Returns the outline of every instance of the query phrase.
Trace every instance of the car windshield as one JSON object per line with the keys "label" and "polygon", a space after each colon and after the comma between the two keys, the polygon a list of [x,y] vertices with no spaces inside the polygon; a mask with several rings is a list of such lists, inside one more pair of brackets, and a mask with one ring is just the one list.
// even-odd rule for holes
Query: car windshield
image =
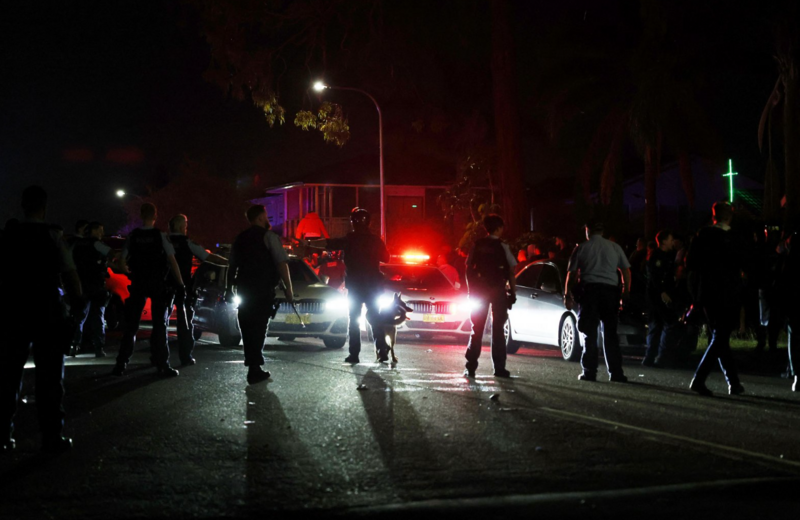
{"label": "car windshield", "polygon": [[398,265],[382,265],[381,270],[384,274],[386,281],[407,288],[448,289],[453,289],[453,287],[442,273],[436,267],[422,266]]}
{"label": "car windshield", "polygon": [[314,272],[304,261],[297,259],[292,259],[288,262],[292,283],[303,283],[308,284],[319,283],[320,281]]}

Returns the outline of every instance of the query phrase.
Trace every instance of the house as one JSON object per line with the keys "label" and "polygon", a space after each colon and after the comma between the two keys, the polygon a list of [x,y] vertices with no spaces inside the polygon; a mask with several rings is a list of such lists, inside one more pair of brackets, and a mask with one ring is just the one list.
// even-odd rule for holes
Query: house
{"label": "house", "polygon": [[[349,216],[353,207],[363,207],[373,215],[373,230],[378,230],[380,225],[380,192],[377,156],[366,156],[305,177],[302,181],[291,182],[266,188],[263,196],[250,202],[265,205],[273,229],[286,238],[292,237],[299,222],[308,212],[315,211],[322,219],[331,237],[342,236],[350,230]],[[391,169],[387,166],[384,183],[386,224],[386,242],[390,245],[401,227],[408,229],[426,222],[443,220],[437,201],[437,197],[448,188],[447,181],[453,177],[453,166],[433,162],[429,159],[416,162],[407,158],[404,164],[393,161]]]}

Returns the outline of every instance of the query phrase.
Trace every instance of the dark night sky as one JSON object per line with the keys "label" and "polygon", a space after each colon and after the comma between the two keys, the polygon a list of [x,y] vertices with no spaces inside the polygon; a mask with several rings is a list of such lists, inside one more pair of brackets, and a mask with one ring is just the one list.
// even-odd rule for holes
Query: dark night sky
{"label": "dark night sky", "polygon": [[[360,154],[370,153],[374,144],[374,110],[364,99],[340,97],[337,101],[347,102],[353,135],[345,149],[323,144],[320,134],[300,132],[291,122],[304,87],[290,83],[300,94],[282,96],[287,108],[287,125],[271,130],[251,104],[226,99],[221,90],[201,79],[208,62],[208,48],[193,23],[183,24],[185,6],[177,2],[135,1],[78,1],[45,2],[16,2],[0,21],[0,51],[3,79],[0,83],[0,220],[16,214],[18,194],[25,185],[39,182],[52,193],[50,219],[67,227],[78,217],[95,218],[118,224],[124,215],[113,192],[120,187],[137,194],[173,174],[184,156],[208,160],[220,174],[250,182],[256,172],[264,184],[274,184]],[[771,15],[760,4],[710,1],[685,24],[690,38],[703,43],[706,86],[702,98],[727,156],[735,157],[740,172],[759,179],[763,166],[756,147],[756,130],[760,113],[777,77],[772,57]],[[559,43],[552,38],[559,28],[595,28],[597,34],[618,38],[618,31],[631,30],[627,19],[636,3],[583,1],[521,3],[516,17],[520,83],[520,105],[525,128],[526,174],[529,181],[564,173],[570,161],[545,141],[536,126],[537,53]],[[397,3],[392,6],[425,23],[427,3]],[[442,98],[458,85],[438,80],[425,95]],[[440,9],[439,15],[462,4],[454,0]],[[407,125],[397,110],[394,122]],[[453,32],[444,30],[441,38],[453,38]]]}

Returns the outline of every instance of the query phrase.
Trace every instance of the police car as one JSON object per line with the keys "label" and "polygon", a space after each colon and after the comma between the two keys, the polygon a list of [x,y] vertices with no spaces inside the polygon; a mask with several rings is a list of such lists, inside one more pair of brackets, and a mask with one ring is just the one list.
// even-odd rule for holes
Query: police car
{"label": "police car", "polygon": [[[295,256],[289,256],[288,264],[294,291],[296,312],[282,297],[282,291],[278,290],[276,295],[279,308],[275,317],[269,324],[268,336],[288,341],[303,337],[321,338],[327,348],[340,348],[344,346],[347,334],[348,310],[345,296],[325,284],[303,260]],[[194,323],[196,340],[205,332],[216,333],[222,346],[238,346],[241,340],[241,333],[238,326],[236,302],[232,305],[225,302],[224,298],[227,267],[203,262],[194,274],[194,289],[197,294]],[[228,258],[229,249],[224,248],[216,253]]]}
{"label": "police car", "polygon": [[[516,275],[517,301],[509,312],[508,320],[504,327],[508,353],[516,353],[523,343],[533,343],[560,347],[563,359],[575,362],[580,359],[584,342],[583,335],[578,332],[577,325],[578,321],[577,309],[571,311],[566,309],[563,303],[563,291],[566,276],[567,262],[562,260],[539,260],[527,266]],[[626,312],[620,314],[618,333],[620,347],[641,346],[645,343],[646,330],[640,317]],[[602,342],[602,333],[599,337]]]}
{"label": "police car", "polygon": [[469,335],[471,331],[470,315],[475,302],[469,299],[463,287],[457,287],[448,280],[437,267],[416,262],[413,255],[406,255],[405,262],[384,264],[380,268],[385,280],[385,291],[378,301],[379,308],[390,304],[394,293],[400,292],[403,300],[414,310],[408,316],[409,320],[397,327],[398,333],[410,333],[420,338],[443,334],[460,336]]}

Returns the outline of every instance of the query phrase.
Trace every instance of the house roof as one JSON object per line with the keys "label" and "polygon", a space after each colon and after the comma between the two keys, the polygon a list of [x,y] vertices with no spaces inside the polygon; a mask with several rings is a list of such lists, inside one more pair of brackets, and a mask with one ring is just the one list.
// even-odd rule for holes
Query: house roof
{"label": "house roof", "polygon": [[[384,167],[385,185],[444,186],[452,184],[455,180],[455,169],[454,165],[436,157],[409,154],[385,157]],[[378,186],[380,182],[379,154],[363,154],[330,166],[281,185],[267,188],[267,191],[288,186],[294,184],[325,184]]]}

